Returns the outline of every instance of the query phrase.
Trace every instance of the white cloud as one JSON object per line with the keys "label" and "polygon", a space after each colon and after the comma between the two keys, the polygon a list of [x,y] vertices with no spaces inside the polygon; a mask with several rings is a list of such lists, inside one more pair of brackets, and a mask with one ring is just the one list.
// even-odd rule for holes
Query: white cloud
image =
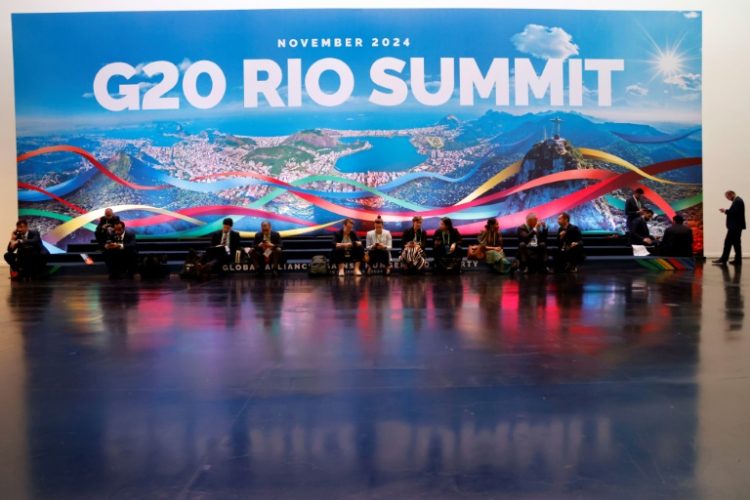
{"label": "white cloud", "polygon": [[647,96],[649,92],[648,88],[644,87],[639,83],[627,86],[625,90],[628,95],[637,96]]}
{"label": "white cloud", "polygon": [[702,79],[701,74],[695,73],[683,73],[670,76],[664,79],[664,83],[676,86],[682,90],[689,91],[700,91],[702,87]]}
{"label": "white cloud", "polygon": [[572,36],[560,27],[550,27],[534,24],[530,24],[525,27],[523,31],[512,36],[511,40],[519,52],[530,54],[535,57],[542,59],[566,59],[571,56],[579,54],[579,47],[572,42]]}
{"label": "white cloud", "polygon": [[192,65],[192,61],[188,58],[184,58],[180,64],[178,66],[181,72],[183,73]]}
{"label": "white cloud", "polygon": [[89,99],[93,98],[94,96],[93,92],[87,92],[83,94],[82,93],[82,98]]}
{"label": "white cloud", "polygon": [[683,14],[685,18],[690,19],[696,19],[700,17],[700,13],[695,11],[690,11],[688,12],[684,12]]}

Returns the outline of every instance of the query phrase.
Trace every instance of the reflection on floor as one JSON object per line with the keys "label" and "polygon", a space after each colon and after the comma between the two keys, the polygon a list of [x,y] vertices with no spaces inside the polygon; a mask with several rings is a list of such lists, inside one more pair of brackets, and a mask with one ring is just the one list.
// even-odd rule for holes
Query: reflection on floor
{"label": "reflection on floor", "polygon": [[312,280],[301,276],[253,280],[235,279],[194,284],[173,280],[156,284],[73,279],[0,286],[3,342],[0,346],[2,389],[0,460],[11,465],[0,477],[8,498],[344,498],[392,496],[396,498],[504,497],[627,498],[738,498],[750,489],[750,475],[740,473],[750,459],[749,344],[743,304],[749,281],[736,269],[708,269],[685,273],[500,278],[474,273],[460,277],[385,277]]}

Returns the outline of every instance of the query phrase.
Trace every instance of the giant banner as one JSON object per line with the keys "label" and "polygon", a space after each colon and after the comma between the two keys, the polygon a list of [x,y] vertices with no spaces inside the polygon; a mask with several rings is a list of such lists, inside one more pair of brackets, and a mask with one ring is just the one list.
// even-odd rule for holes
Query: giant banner
{"label": "giant banner", "polygon": [[526,10],[329,10],[23,14],[13,15],[19,209],[41,231],[49,248],[60,250],[72,241],[88,241],[104,207],[113,207],[142,238],[196,238],[218,229],[224,216],[234,217],[238,229],[252,234],[265,219],[287,235],[328,232],[345,217],[356,219],[363,230],[379,214],[398,233],[419,213],[431,229],[446,215],[463,233],[478,233],[487,217],[497,217],[505,230],[520,225],[529,211],[551,221],[564,210],[587,232],[624,232],[624,201],[634,187],[645,189],[645,203],[657,212],[653,230],[657,233],[677,211],[684,214],[696,234],[696,250],[702,249],[701,88],[701,15],[697,12],[625,12]]}

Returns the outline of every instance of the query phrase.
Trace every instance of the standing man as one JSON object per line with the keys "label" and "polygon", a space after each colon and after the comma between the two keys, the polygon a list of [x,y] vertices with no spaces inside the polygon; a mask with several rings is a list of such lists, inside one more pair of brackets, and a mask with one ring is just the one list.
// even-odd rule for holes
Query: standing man
{"label": "standing man", "polygon": [[110,279],[119,279],[124,275],[129,278],[132,278],[136,271],[138,256],[136,237],[132,231],[125,229],[125,224],[121,221],[114,224],[112,234],[109,239],[105,242],[103,253],[104,260],[107,267]]}
{"label": "standing man", "polygon": [[638,188],[633,192],[632,196],[627,199],[625,205],[625,211],[627,219],[626,222],[626,227],[628,231],[632,231],[632,225],[636,218],[642,215],[642,212],[644,208],[642,201],[642,197],[644,193],[643,188]]}
{"label": "standing man", "polygon": [[730,253],[732,247],[734,247],[735,259],[729,263],[735,265],[742,265],[742,256],[741,241],[742,231],[746,229],[745,210],[744,202],[734,191],[730,190],[725,193],[726,198],[731,202],[730,208],[726,209],[723,208],[719,210],[726,215],[726,223],[727,233],[725,239],[723,252],[721,257],[712,263],[719,265],[726,265],[728,261]]}
{"label": "standing man", "polygon": [[265,221],[261,223],[261,231],[255,234],[254,241],[254,265],[259,275],[264,273],[266,265],[270,266],[273,276],[278,276],[279,267],[282,257],[282,243],[280,234],[272,230],[270,222]]}
{"label": "standing man", "polygon": [[41,267],[43,263],[43,256],[46,252],[43,246],[39,232],[34,230],[29,229],[27,221],[22,219],[17,222],[15,231],[13,232],[4,257],[11,270],[11,279],[15,280],[33,277]]}
{"label": "standing man", "polygon": [[204,257],[207,264],[210,264],[215,271],[221,271],[223,265],[231,262],[240,248],[240,234],[233,230],[233,218],[224,218],[222,229],[212,234],[211,245],[207,250]]}

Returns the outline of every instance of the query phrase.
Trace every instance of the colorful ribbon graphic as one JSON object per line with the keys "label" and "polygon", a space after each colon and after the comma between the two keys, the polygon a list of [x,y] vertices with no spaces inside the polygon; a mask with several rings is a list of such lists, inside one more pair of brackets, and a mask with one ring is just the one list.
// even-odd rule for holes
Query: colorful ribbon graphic
{"label": "colorful ribbon graphic", "polygon": [[[274,190],[246,206],[220,205],[188,208],[175,211],[145,205],[127,204],[114,207],[119,212],[149,212],[155,215],[128,220],[131,227],[144,227],[180,221],[197,227],[158,236],[163,237],[194,237],[206,235],[220,226],[220,220],[207,223],[197,217],[230,215],[275,220],[299,226],[282,232],[288,236],[309,233],[331,228],[337,221],[320,224],[262,209],[281,194],[288,193],[336,216],[366,220],[372,218],[374,211],[340,205],[326,199],[354,199],[360,197],[378,197],[408,211],[378,211],[385,221],[406,222],[416,213],[428,218],[450,216],[458,220],[474,220],[499,215],[502,208],[501,200],[536,188],[562,182],[586,181],[595,183],[558,199],[529,208],[522,212],[500,216],[499,221],[505,227],[522,224],[528,211],[535,211],[542,220],[622,188],[640,185],[648,198],[665,214],[673,216],[675,208],[654,191],[638,182],[645,179],[670,186],[696,187],[695,184],[674,181],[657,176],[669,171],[701,164],[701,158],[684,158],[655,164],[640,168],[610,153],[586,148],[579,149],[584,158],[622,167],[628,171],[622,173],[602,168],[566,170],[543,176],[492,194],[488,193],[520,172],[523,162],[519,161],[505,167],[454,205],[443,207],[425,207],[391,196],[386,192],[415,179],[429,178],[451,183],[462,182],[475,173],[479,165],[472,168],[466,175],[456,178],[427,173],[407,174],[389,183],[373,188],[346,178],[323,175],[309,176],[289,183],[265,175],[243,171],[230,171],[204,176],[187,181],[161,175],[157,186],[145,186],[123,179],[112,172],[90,153],[78,147],[62,145],[42,148],[19,156],[18,163],[48,153],[68,152],[79,155],[93,164],[95,168],[80,174],[79,178],[90,179],[94,173],[101,172],[112,181],[135,190],[157,191],[172,187],[202,192],[217,192],[234,187],[258,184],[273,186]],[[43,188],[20,182],[21,193],[34,193],[34,201],[53,200],[82,215],[67,218],[51,212],[24,208],[22,213],[62,220],[61,224],[45,235],[45,240],[55,245],[80,228],[91,229],[94,221],[103,215],[103,209],[87,212],[82,208],[62,198],[60,193],[78,185],[78,181],[71,180],[49,188]],[[360,189],[354,192],[333,192],[304,189],[304,185],[318,181],[334,182]],[[479,231],[484,222],[473,222],[459,227],[465,231]],[[687,199],[700,204],[700,197]],[[28,196],[20,201],[31,201]]]}

